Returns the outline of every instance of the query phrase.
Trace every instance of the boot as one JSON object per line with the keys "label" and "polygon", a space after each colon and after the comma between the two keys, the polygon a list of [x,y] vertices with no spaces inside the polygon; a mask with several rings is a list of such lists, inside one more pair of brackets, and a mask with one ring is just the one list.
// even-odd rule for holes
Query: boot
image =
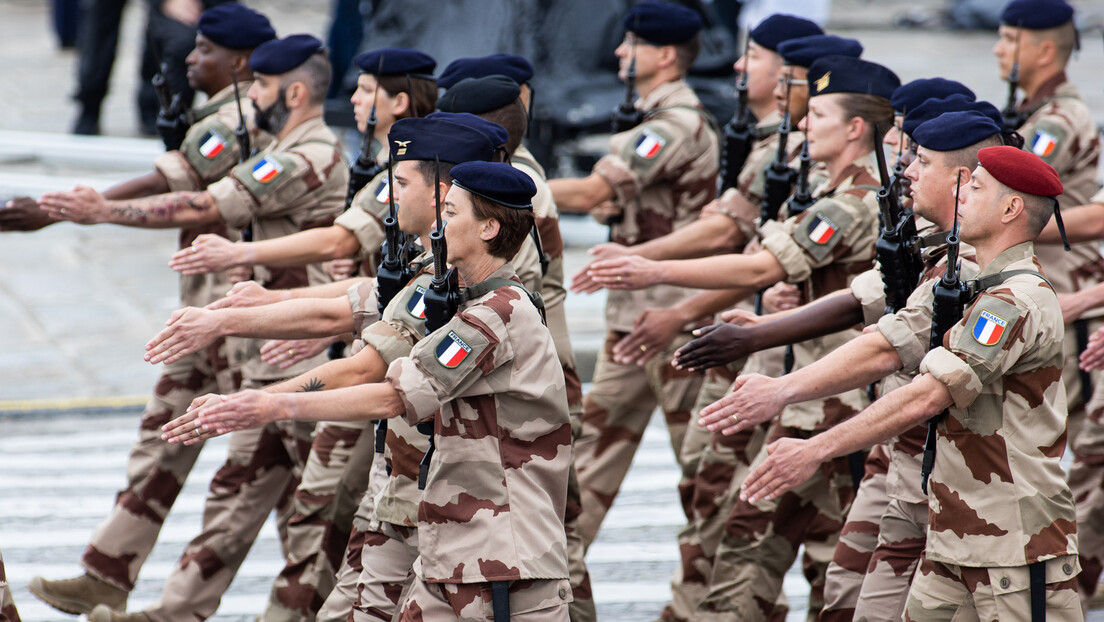
{"label": "boot", "polygon": [[98,604],[125,611],[129,591],[118,588],[87,574],[72,579],[52,581],[35,576],[28,585],[28,590],[45,603],[63,612],[77,615],[90,613]]}
{"label": "boot", "polygon": [[152,622],[150,616],[144,612],[123,613],[115,610],[105,605],[101,604],[96,606],[92,610],[88,615],[89,622]]}
{"label": "boot", "polygon": [[100,135],[100,110],[99,106],[86,105],[82,107],[80,112],[73,126],[72,133],[76,135]]}

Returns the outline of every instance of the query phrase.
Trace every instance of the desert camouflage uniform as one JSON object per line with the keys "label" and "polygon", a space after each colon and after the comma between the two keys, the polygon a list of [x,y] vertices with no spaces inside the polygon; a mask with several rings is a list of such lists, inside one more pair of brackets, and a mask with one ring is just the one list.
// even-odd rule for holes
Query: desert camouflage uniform
{"label": "desert camouflage uniform", "polygon": [[[347,230],[356,237],[360,247],[355,257],[360,261],[361,273],[366,276],[374,276],[382,259],[381,248],[385,237],[384,220],[390,213],[390,191],[387,171],[385,167],[354,196],[349,208],[335,219],[334,224]],[[373,139],[370,147],[379,159],[381,148],[380,144]]]}
{"label": "desert camouflage uniform", "polygon": [[[598,357],[591,391],[584,401],[583,430],[576,444],[576,466],[584,509],[578,525],[584,544],[590,546],[631,464],[645,428],[658,403],[665,416],[673,450],[678,459],[690,413],[702,381],[702,374],[675,370],[669,364],[675,350],[690,340],[690,332],[682,332],[665,351],[651,358],[643,367],[614,363],[611,348],[633,329],[635,319],[646,308],[666,308],[693,295],[696,290],[662,284],[637,291],[610,290],[606,306],[607,339]],[[611,226],[613,242],[631,245],[661,237],[696,219],[704,205],[714,197],[719,157],[718,135],[691,88],[681,80],[661,85],[636,105],[646,113],[643,123],[629,131],[616,134],[610,139],[610,155],[604,156],[592,169],[607,181],[615,193],[614,203],[622,210],[622,221]]]}
{"label": "desert camouflage uniform", "polygon": [[[735,377],[744,367],[744,361],[738,361],[725,367],[708,370],[693,408],[681,451],[682,465],[679,492],[690,518],[678,535],[681,563],[671,581],[672,598],[660,617],[665,621],[688,620],[708,591],[708,582],[724,516],[733,501],[750,462],[758,452],[768,426],[764,424],[753,430],[730,436],[712,434],[697,424],[698,414],[702,408],[722,398],[730,389]],[[764,171],[776,154],[779,137],[780,114],[773,112],[755,126],[757,139],[737,179],[737,187],[729,189],[702,210],[702,217],[720,213],[732,218],[748,240],[757,238],[759,208],[765,189]],[[776,348],[752,355],[767,376],[781,375],[783,349]],[[792,131],[786,144],[791,156],[796,156],[804,139],[802,132]],[[754,303],[746,299],[735,307],[752,312]],[[736,198],[741,195],[757,211],[746,213],[747,206]]]}
{"label": "desert camouflage uniform", "polygon": [[[111,513],[97,528],[80,562],[89,574],[124,590],[132,590],[139,572],[157,540],[165,515],[169,512],[202,448],[202,444],[187,446],[179,444],[170,445],[161,440],[161,426],[183,414],[195,397],[214,392],[228,393],[236,390],[240,382],[239,358],[235,352],[237,340],[219,339],[203,350],[165,366],[141,417],[138,440],[132,447],[128,458],[126,487],[118,493]],[[230,86],[214,95],[206,105],[193,111],[196,121],[188,131],[179,151],[171,151],[158,157],[153,166],[166,178],[170,191],[198,191],[225,177],[239,161],[240,150],[233,129],[239,124],[238,109]],[[180,277],[181,305],[203,307],[224,295],[229,286],[222,272]],[[238,232],[221,223],[180,229],[180,248],[188,248],[199,234],[212,233],[236,239]],[[255,127],[251,100],[240,98],[252,144],[263,147],[273,138]],[[248,82],[241,85],[244,94],[249,86]]]}
{"label": "desert camouflage uniform", "polygon": [[20,618],[12,597],[11,591],[6,578],[5,568],[3,561],[2,552],[0,552],[0,622],[20,622]]}
{"label": "desert camouflage uniform", "polygon": [[[694,620],[730,619],[734,614],[739,620],[766,620],[772,615],[783,578],[802,544],[812,561],[804,571],[811,584],[810,611],[815,613],[823,601],[824,576],[854,492],[849,462],[846,457],[824,463],[816,476],[777,499],[753,504],[738,500],[725,519],[724,532],[715,557],[709,592]],[[798,284],[809,302],[848,285],[852,277],[871,266],[878,229],[876,191],[878,184],[873,172],[873,157],[868,154],[850,165],[836,188],[820,182],[812,194],[818,201],[805,212],[766,229],[762,246],[778,260],[786,274],[786,281]],[[765,459],[765,444],[782,437],[808,438],[859,412],[867,403],[866,391],[856,390],[828,398],[788,406],[772,426],[753,465]],[[794,345],[795,369],[808,365],[858,334],[851,330]]]}
{"label": "desert camouflage uniform", "polygon": [[[160,599],[145,611],[157,622],[212,616],[264,521],[283,493],[297,484],[310,449],[314,424],[302,422],[277,422],[260,429],[236,432],[231,435],[228,461],[215,473],[207,499],[202,532],[187,546],[179,564],[167,580]],[[333,134],[319,117],[300,124],[282,140],[233,169],[230,175],[208,188],[225,223],[235,228],[252,224],[254,240],[267,240],[318,226],[329,226],[342,208],[349,173]],[[283,369],[265,364],[258,354],[263,341],[245,338],[244,388],[256,388],[307,372],[325,361],[324,353]],[[287,268],[254,267],[254,278],[270,289],[292,288],[327,282],[329,278],[318,265]]]}
{"label": "desert camouflage uniform", "polygon": [[[929,484],[930,508],[927,548],[909,595],[905,620],[1030,620],[1029,564],[1045,563],[1047,614],[1049,620],[1082,620],[1082,615],[1074,578],[1079,570],[1074,502],[1060,463],[1066,442],[1065,390],[1061,380],[1063,329],[1058,301],[1051,287],[1037,275],[1014,275],[982,293],[965,311],[964,319],[951,328],[940,347],[925,355],[919,372],[929,374],[946,386],[954,404],[939,424],[936,460]],[[1040,271],[1030,241],[1005,249],[982,271],[981,276],[1016,270]]]}
{"label": "desert camouflage uniform", "polygon": [[[396,388],[409,423],[433,417],[437,446],[418,510],[419,556],[413,567],[417,579],[401,611],[401,620],[482,619],[492,582],[509,582],[511,619],[567,620],[571,597],[563,521],[571,456],[571,429],[562,375],[553,344],[535,308],[516,287],[503,287],[463,304],[449,323],[417,343],[410,356],[391,363],[386,380]],[[508,262],[488,278],[515,278],[512,266]],[[483,593],[482,603],[473,597]]]}

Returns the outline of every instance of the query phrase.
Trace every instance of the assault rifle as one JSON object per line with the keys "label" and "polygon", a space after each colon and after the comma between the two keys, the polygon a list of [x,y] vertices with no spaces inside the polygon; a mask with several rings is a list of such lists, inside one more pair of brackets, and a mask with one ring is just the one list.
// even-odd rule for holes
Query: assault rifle
{"label": "assault rifle", "polygon": [[[174,151],[179,149],[190,126],[182,95],[179,93],[173,94],[165,78],[169,63],[163,62],[157,57],[158,71],[151,79],[151,83],[157,95],[159,103],[159,110],[155,125],[157,131],[168,151]],[[159,56],[155,45],[150,41],[150,49],[155,57]]]}
{"label": "assault rifle", "polygon": [[[239,164],[243,163],[255,155],[251,145],[249,133],[241,103],[239,87],[236,71],[232,69],[231,72],[235,100],[239,117],[239,123],[237,127],[234,131],[239,148]],[[252,221],[242,229],[241,235],[244,242],[252,242],[253,238]]]}
{"label": "assault rifle", "polygon": [[882,184],[877,194],[882,226],[875,250],[882,274],[886,299],[886,313],[893,313],[906,306],[908,297],[917,286],[923,269],[917,232],[913,212],[903,208],[892,179],[888,173],[878,125],[874,124],[874,149]]}
{"label": "assault rifle", "polygon": [[376,100],[378,96],[379,87],[378,74],[382,71],[383,55],[381,55],[372,105],[366,123],[366,128],[363,138],[361,151],[349,170],[349,179],[345,203],[345,210],[349,209],[356,194],[362,189],[373,179],[382,172],[384,167],[371,156],[371,145],[378,122]]}
{"label": "assault rifle", "polygon": [[780,208],[791,193],[798,173],[789,167],[786,159],[788,138],[791,129],[790,125],[791,121],[789,109],[790,89],[791,83],[788,75],[785,79],[785,100],[782,120],[778,130],[778,145],[775,157],[765,171],[765,189],[760,212],[760,227],[769,221],[777,219]]}
{"label": "assault rifle", "polygon": [[800,162],[795,192],[787,204],[788,208],[788,212],[791,217],[797,214],[805,211],[815,203],[815,199],[811,197],[811,190],[809,182],[809,174],[811,166],[811,162],[807,138],[803,143],[800,155]]}
{"label": "assault rifle", "polygon": [[1022,32],[1022,23],[1017,28],[1014,46],[1014,61],[1008,76],[1009,91],[1006,105],[1001,112],[1005,127],[1009,131],[1018,129],[1026,120],[1026,115],[1016,110],[1016,95],[1019,81],[1020,65],[1019,61],[1020,39]]}
{"label": "assault rifle", "polygon": [[634,31],[631,45],[630,62],[626,72],[626,78],[625,82],[626,88],[624,100],[611,112],[611,129],[614,134],[626,131],[640,124],[643,119],[643,113],[635,107],[636,57],[635,53],[637,36]]}
{"label": "assault rifle", "polygon": [[399,228],[397,222],[397,210],[393,194],[393,164],[390,158],[386,167],[388,176],[389,212],[383,221],[385,232],[385,239],[382,246],[382,261],[377,272],[377,286],[378,308],[381,315],[386,307],[398,292],[405,286],[409,279],[404,276],[404,262],[401,254],[405,241],[405,235]]}
{"label": "assault rifle", "polygon": [[752,131],[752,116],[748,104],[748,80],[747,59],[750,35],[746,33],[744,55],[745,68],[736,84],[737,106],[732,117],[724,127],[723,136],[723,144],[719,180],[719,194],[730,188],[736,187],[739,174],[743,168],[752,147],[755,137]]}

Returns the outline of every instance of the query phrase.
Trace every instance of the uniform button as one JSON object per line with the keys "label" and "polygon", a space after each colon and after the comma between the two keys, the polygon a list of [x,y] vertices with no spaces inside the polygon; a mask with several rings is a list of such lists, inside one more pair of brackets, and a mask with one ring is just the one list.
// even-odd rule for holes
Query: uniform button
{"label": "uniform button", "polygon": [[559,590],[558,594],[561,599],[562,600],[566,599],[567,593],[566,587],[565,589],[561,587]]}
{"label": "uniform button", "polygon": [[1000,587],[1003,589],[1007,589],[1010,585],[1010,579],[1006,577],[1002,577],[1000,581]]}
{"label": "uniform button", "polygon": [[1062,568],[1063,572],[1068,575],[1072,574],[1072,569],[1073,571],[1071,564],[1067,563],[1065,563]]}

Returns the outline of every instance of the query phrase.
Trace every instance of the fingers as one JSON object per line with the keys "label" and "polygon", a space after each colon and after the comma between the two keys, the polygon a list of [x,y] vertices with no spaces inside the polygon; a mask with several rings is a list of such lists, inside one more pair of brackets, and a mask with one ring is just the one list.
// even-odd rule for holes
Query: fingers
{"label": "fingers", "polygon": [[570,288],[570,292],[578,294],[590,294],[602,289],[602,285],[596,282],[589,273],[589,265],[575,274],[572,278]]}
{"label": "fingers", "polygon": [[651,342],[647,334],[640,331],[634,331],[620,340],[613,348],[613,357],[616,362],[627,365],[642,365],[653,357],[661,348]]}

